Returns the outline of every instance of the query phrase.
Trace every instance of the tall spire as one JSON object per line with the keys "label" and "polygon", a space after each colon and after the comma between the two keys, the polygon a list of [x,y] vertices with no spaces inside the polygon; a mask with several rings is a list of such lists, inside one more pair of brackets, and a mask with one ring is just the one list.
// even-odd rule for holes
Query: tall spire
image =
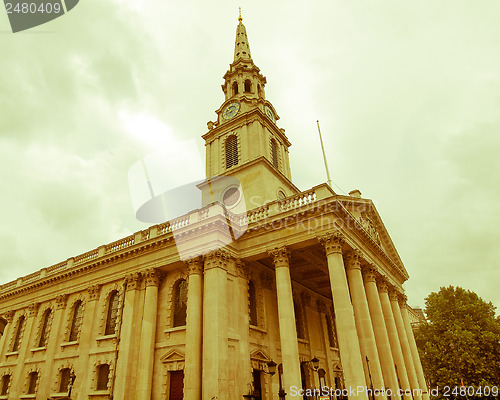
{"label": "tall spire", "polygon": [[239,60],[251,60],[251,56],[250,49],[247,36],[246,29],[242,22],[241,9],[240,7],[238,19],[239,23],[237,27],[235,44],[234,61],[235,62]]}

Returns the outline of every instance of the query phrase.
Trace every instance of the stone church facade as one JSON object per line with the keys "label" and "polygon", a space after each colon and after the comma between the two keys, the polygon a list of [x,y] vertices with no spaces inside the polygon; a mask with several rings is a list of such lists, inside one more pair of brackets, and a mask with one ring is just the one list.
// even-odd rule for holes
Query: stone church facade
{"label": "stone church facade", "polygon": [[246,30],[240,17],[236,36],[234,60],[224,77],[223,91],[226,98],[204,137],[207,155],[207,181],[198,185],[203,197],[201,208],[23,277],[0,287],[0,399],[135,399],[206,400],[315,398],[299,390],[326,387],[337,390],[324,398],[428,399],[425,381],[413,335],[403,285],[409,276],[371,200],[362,198],[359,190],[340,196],[324,183],[302,193],[292,182],[288,154],[290,143],[283,129],[278,128],[276,108],[265,98],[266,79],[252,60]]}

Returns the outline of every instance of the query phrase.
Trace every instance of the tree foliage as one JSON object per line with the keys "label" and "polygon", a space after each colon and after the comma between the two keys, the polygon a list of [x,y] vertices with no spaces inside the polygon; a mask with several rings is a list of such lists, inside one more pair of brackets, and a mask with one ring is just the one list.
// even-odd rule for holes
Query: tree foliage
{"label": "tree foliage", "polygon": [[427,317],[427,322],[420,325],[415,332],[415,336],[425,374],[431,387],[458,386],[462,385],[479,387],[500,385],[500,317],[495,317],[495,308],[491,302],[485,302],[476,293],[457,287],[450,286],[446,288],[442,287],[438,293],[433,292],[426,299],[425,313]]}

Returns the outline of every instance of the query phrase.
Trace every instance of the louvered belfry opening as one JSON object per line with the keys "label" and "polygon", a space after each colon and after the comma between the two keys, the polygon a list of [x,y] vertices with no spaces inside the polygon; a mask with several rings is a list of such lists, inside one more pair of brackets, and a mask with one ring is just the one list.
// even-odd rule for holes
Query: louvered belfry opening
{"label": "louvered belfry opening", "polygon": [[232,135],[227,138],[226,143],[225,149],[226,151],[226,168],[229,168],[233,166],[238,165],[238,148],[237,137],[234,135]]}

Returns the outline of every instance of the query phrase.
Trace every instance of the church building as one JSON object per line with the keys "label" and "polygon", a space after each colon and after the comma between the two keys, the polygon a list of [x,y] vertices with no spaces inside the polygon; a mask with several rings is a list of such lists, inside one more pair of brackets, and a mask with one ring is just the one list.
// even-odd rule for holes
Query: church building
{"label": "church building", "polygon": [[0,399],[155,400],[317,399],[428,400],[427,387],[414,338],[403,284],[409,276],[373,203],[356,190],[347,195],[336,194],[327,183],[301,192],[292,181],[289,159],[290,141],[278,124],[278,111],[266,97],[266,78],[252,60],[246,29],[240,17],[237,25],[234,58],[221,85],[225,98],[203,137],[206,148],[206,181],[197,185],[201,201],[198,209],[17,279],[0,287]]}

